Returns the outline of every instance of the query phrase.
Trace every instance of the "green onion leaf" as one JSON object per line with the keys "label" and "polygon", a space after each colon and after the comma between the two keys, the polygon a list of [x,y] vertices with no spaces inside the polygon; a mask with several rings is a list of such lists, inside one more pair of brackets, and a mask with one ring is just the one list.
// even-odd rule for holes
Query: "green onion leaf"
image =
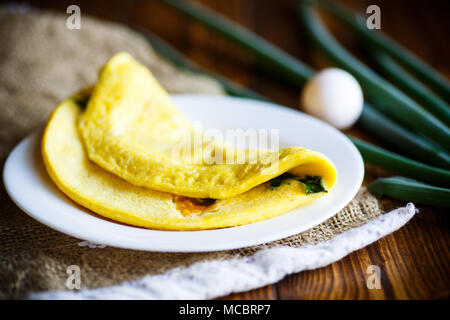
{"label": "green onion leaf", "polygon": [[328,192],[324,184],[322,177],[318,176],[307,176],[303,179],[296,179],[305,187],[306,193],[307,195],[316,193],[323,192],[327,193]]}
{"label": "green onion leaf", "polygon": [[187,16],[210,28],[217,33],[223,36],[254,56],[260,64],[270,71],[275,74],[281,75],[287,82],[299,87],[304,83],[314,74],[314,70],[283,51],[245,28],[233,22],[221,15],[213,11],[201,6],[187,1],[169,0],[163,0],[163,2]]}
{"label": "green onion leaf", "polygon": [[215,204],[217,201],[217,199],[209,198],[196,198],[196,203],[201,206],[209,206]]}
{"label": "green onion leaf", "polygon": [[448,126],[450,123],[450,106],[446,102],[436,95],[416,79],[397,63],[387,55],[379,52],[373,52],[373,56],[378,65],[394,84],[406,92],[409,96],[413,98]]}
{"label": "green onion leaf", "polygon": [[365,104],[361,115],[356,124],[367,132],[388,144],[399,149],[405,154],[426,163],[447,169],[450,169],[450,157],[447,152],[438,146],[434,145],[429,141],[414,133],[404,128],[381,113],[368,104]]}
{"label": "green onion leaf", "polygon": [[433,186],[403,177],[391,177],[389,178],[381,178],[374,181],[368,188],[369,192],[378,197],[383,196],[388,196],[395,199],[407,201],[411,201],[415,203],[428,205],[438,207],[443,207],[450,208],[450,189],[437,187]]}
{"label": "green onion leaf", "polygon": [[297,178],[293,175],[287,172],[285,172],[285,173],[270,180],[270,189],[275,189],[277,188],[288,179],[293,179]]}
{"label": "green onion leaf", "polygon": [[74,103],[78,105],[82,110],[85,110],[88,102],[90,98],[90,95],[86,95],[78,94],[73,99]]}
{"label": "green onion leaf", "polygon": [[235,83],[216,73],[204,69],[188,59],[165,41],[143,29],[139,28],[138,30],[149,43],[155,51],[174,65],[179,68],[192,73],[208,75],[217,81],[228,95],[254,99],[268,101],[269,99],[253,91]]}
{"label": "green onion leaf", "polygon": [[308,175],[304,178],[300,178],[289,173],[285,171],[285,173],[270,180],[269,189],[274,190],[284,183],[290,180],[295,180],[303,186],[304,186],[306,195],[311,194],[322,192],[328,192],[323,181],[322,177],[318,176],[310,176]]}
{"label": "green onion leaf", "polygon": [[431,183],[439,186],[448,187],[450,186],[450,171],[427,165],[417,161],[412,160],[397,154],[371,144],[360,140],[350,136],[348,136],[359,150],[364,160],[365,161],[379,166],[408,177]]}

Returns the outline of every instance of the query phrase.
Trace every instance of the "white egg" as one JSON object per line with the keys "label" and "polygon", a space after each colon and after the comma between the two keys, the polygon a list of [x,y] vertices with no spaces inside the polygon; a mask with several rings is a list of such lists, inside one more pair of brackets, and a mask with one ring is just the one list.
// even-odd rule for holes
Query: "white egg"
{"label": "white egg", "polygon": [[341,69],[335,68],[329,68],[321,71],[314,75],[307,83],[304,87],[301,96],[301,102],[304,111],[334,126],[339,129],[344,129],[348,128],[354,124],[360,116],[363,106],[363,95],[361,87],[355,78],[349,73]]}

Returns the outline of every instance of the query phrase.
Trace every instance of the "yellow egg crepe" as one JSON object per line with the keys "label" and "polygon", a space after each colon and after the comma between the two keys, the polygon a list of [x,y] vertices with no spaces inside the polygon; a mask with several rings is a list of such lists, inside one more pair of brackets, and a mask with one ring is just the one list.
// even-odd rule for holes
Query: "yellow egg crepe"
{"label": "yellow egg crepe", "polygon": [[[124,52],[113,57],[100,72],[99,79],[92,92],[83,92],[62,102],[54,111],[46,127],[42,142],[42,153],[48,173],[60,189],[76,202],[107,218],[133,225],[150,228],[176,230],[196,230],[236,226],[266,219],[285,213],[325,194],[335,184],[336,172],[334,165],[324,155],[304,148],[294,147],[277,151],[259,150],[255,153],[250,150],[237,150],[197,131],[172,103],[169,96],[148,70]],[[219,155],[244,155],[245,163],[211,163],[211,159]],[[192,137],[202,137],[198,148],[191,148]],[[88,100],[87,107],[80,106],[80,100]],[[188,152],[181,154],[177,150],[185,150],[188,145]]]}

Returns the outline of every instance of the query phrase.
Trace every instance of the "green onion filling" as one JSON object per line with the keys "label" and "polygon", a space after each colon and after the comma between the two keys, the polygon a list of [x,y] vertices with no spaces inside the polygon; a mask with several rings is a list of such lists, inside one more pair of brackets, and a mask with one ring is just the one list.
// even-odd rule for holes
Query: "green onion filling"
{"label": "green onion filling", "polygon": [[198,205],[203,206],[209,206],[215,204],[217,201],[217,199],[209,198],[199,198],[195,199]]}
{"label": "green onion filling", "polygon": [[298,178],[298,177],[286,172],[281,175],[270,180],[269,189],[274,190],[276,189],[281,185],[289,180],[295,180],[304,186],[306,194],[312,194],[322,192],[328,192],[324,184],[322,177],[318,176],[308,176],[308,175],[304,178]]}
{"label": "green onion filling", "polygon": [[78,105],[81,109],[85,110],[90,97],[89,95],[77,95],[77,96],[73,98],[74,103]]}

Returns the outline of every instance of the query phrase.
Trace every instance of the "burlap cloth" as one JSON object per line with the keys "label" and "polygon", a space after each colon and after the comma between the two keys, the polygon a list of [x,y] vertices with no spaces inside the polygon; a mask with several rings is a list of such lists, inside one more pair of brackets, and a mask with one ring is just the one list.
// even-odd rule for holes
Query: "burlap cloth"
{"label": "burlap cloth", "polygon": [[[17,142],[45,122],[56,103],[76,90],[94,82],[100,67],[116,52],[126,50],[150,68],[156,77],[169,92],[223,94],[221,88],[212,79],[179,71],[157,55],[139,35],[123,26],[82,16],[82,30],[70,30],[66,28],[66,16],[45,12],[14,12],[1,8],[0,14],[0,156],[2,167],[8,154]],[[106,286],[152,274],[157,274],[173,268],[187,266],[198,261],[214,259],[225,259],[239,255],[246,256],[254,254],[261,246],[223,252],[187,254],[181,253],[152,253],[113,248],[93,249],[88,246],[79,246],[80,240],[53,230],[35,221],[16,207],[6,194],[2,182],[0,196],[0,298],[22,298],[33,292],[54,289],[64,289],[67,277],[66,269],[70,265],[78,265],[83,271],[83,288],[94,288]],[[313,244],[328,240],[345,231],[365,223],[382,213],[378,201],[362,187],[360,192],[347,207],[325,222],[307,231],[267,245],[271,246],[280,244],[297,247],[307,244]]]}

